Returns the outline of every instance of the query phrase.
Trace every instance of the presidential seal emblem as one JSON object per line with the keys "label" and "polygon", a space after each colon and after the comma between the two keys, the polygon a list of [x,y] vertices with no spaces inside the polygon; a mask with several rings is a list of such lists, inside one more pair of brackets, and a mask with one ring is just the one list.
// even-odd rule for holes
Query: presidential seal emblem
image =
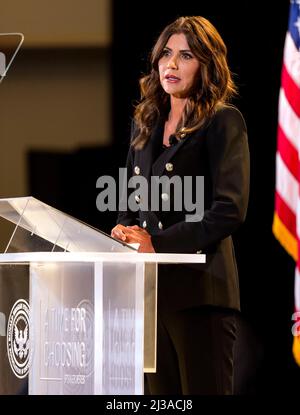
{"label": "presidential seal emblem", "polygon": [[29,369],[30,345],[29,311],[29,304],[24,300],[20,298],[13,306],[9,316],[7,327],[7,350],[9,362],[12,370],[18,378],[23,378],[27,376]]}

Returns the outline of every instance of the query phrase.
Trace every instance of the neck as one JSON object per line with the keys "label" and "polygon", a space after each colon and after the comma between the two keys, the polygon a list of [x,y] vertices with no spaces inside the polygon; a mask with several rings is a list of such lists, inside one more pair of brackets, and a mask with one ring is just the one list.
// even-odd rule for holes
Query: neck
{"label": "neck", "polygon": [[171,96],[171,100],[170,101],[171,107],[168,121],[170,122],[174,122],[177,124],[181,117],[185,106],[187,101],[187,98],[183,99],[181,98],[177,98],[173,96]]}

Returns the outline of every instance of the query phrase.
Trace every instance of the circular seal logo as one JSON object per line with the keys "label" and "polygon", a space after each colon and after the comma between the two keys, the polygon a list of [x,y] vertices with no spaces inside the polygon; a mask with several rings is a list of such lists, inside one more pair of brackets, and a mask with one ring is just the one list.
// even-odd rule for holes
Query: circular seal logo
{"label": "circular seal logo", "polygon": [[30,343],[29,338],[29,304],[24,300],[20,298],[13,306],[9,316],[7,330],[7,351],[11,369],[18,378],[23,378],[27,376],[29,369]]}

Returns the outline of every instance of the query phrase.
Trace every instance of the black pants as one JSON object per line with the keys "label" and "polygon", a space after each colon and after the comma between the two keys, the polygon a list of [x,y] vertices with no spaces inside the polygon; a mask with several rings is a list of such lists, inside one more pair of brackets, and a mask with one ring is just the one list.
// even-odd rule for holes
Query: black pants
{"label": "black pants", "polygon": [[233,394],[233,364],[234,346],[236,338],[236,322],[235,317],[236,313],[232,310],[222,309],[215,307],[202,307],[161,314],[158,316],[157,339],[157,372],[152,374],[147,374],[148,389],[151,395],[172,394],[220,395]]}

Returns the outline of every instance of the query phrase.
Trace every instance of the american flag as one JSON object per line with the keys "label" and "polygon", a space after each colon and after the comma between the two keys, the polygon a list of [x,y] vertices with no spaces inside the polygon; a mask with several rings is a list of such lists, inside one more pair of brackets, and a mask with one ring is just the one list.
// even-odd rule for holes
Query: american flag
{"label": "american flag", "polygon": [[[278,127],[276,161],[276,179],[275,208],[273,226],[273,233],[286,250],[294,259],[296,263],[295,276],[295,311],[300,318],[300,214],[300,165],[299,161],[300,155],[300,0],[291,0],[288,30],[286,35],[283,60],[281,86],[279,98]],[[294,339],[293,351],[296,361],[300,366],[300,336],[295,336]]]}

